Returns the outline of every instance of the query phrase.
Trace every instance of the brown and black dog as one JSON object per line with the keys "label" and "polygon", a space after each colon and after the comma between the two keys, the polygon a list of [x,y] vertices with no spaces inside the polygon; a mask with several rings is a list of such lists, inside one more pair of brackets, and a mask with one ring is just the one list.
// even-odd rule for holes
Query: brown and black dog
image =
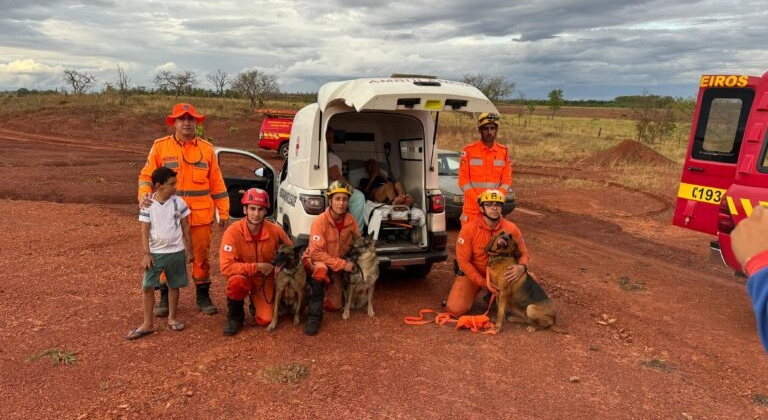
{"label": "brown and black dog", "polygon": [[349,319],[350,309],[366,308],[367,315],[371,317],[375,315],[372,302],[376,282],[379,276],[379,260],[376,253],[375,242],[371,233],[368,237],[353,234],[354,238],[348,252],[345,257],[355,263],[355,270],[350,273],[343,272],[344,290],[344,301],[342,319]]}
{"label": "brown and black dog", "polygon": [[278,320],[278,316],[281,306],[287,309],[294,314],[293,325],[299,325],[301,313],[304,306],[304,302],[306,281],[306,272],[301,262],[301,258],[303,251],[303,247],[283,244],[278,250],[273,263],[276,271],[275,280],[274,307],[273,317],[271,322],[266,328],[268,331],[275,330]]}
{"label": "brown and black dog", "polygon": [[549,328],[554,332],[567,333],[556,325],[556,312],[548,295],[527,271],[518,280],[511,282],[504,281],[504,273],[508,267],[517,264],[521,255],[514,237],[509,233],[503,231],[493,237],[484,250],[489,256],[488,268],[490,272],[490,281],[492,286],[498,289],[497,302],[498,309],[495,327],[496,332],[501,331],[508,305],[513,315],[507,321],[527,323],[529,332]]}

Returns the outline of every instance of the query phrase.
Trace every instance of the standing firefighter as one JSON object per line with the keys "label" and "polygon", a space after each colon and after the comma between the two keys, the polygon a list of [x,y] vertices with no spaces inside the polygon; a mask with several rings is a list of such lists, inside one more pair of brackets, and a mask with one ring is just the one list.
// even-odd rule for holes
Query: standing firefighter
{"label": "standing firefighter", "polygon": [[463,211],[460,219],[463,226],[480,216],[480,209],[477,203],[477,199],[482,192],[488,189],[495,189],[505,196],[512,184],[512,168],[507,147],[496,142],[499,117],[496,113],[484,113],[479,116],[477,124],[481,139],[464,147],[461,156],[458,179],[458,186],[464,193]]}
{"label": "standing firefighter", "polygon": [[338,311],[342,305],[342,280],[340,275],[342,271],[350,272],[354,271],[354,265],[351,261],[344,259],[353,239],[353,233],[359,235],[358,225],[353,216],[348,212],[349,200],[353,193],[352,187],[344,181],[333,181],[327,189],[328,207],[326,211],[316,217],[311,226],[308,246],[302,258],[302,263],[311,277],[308,281],[307,301],[308,305],[308,315],[304,330],[307,335],[317,335],[323,315],[323,310]]}
{"label": "standing firefighter", "polygon": [[255,321],[257,325],[265,326],[271,323],[274,309],[275,269],[272,262],[281,243],[292,245],[291,241],[281,227],[265,219],[270,206],[267,192],[257,188],[252,188],[244,193],[241,201],[245,218],[232,224],[223,235],[219,252],[221,273],[228,277],[226,290],[228,311],[223,333],[228,336],[236,334],[245,321],[244,300],[250,296],[255,307]]}
{"label": "standing firefighter", "polygon": [[[209,295],[210,281],[210,269],[209,258],[214,210],[218,209],[220,229],[225,229],[229,215],[229,198],[213,147],[210,143],[195,135],[196,125],[204,121],[204,115],[199,114],[191,104],[179,103],[174,106],[171,114],[167,116],[166,123],[176,129],[174,134],[155,140],[144,167],[140,173],[138,181],[138,197],[141,207],[146,208],[151,202],[152,185],[151,174],[157,168],[163,166],[175,170],[177,178],[177,194],[185,201],[191,210],[190,221],[190,232],[193,244],[194,260],[192,275],[196,288],[196,306],[204,313],[212,315],[218,311],[212,302]],[[168,316],[168,288],[162,286],[160,304],[155,309],[155,316]]]}

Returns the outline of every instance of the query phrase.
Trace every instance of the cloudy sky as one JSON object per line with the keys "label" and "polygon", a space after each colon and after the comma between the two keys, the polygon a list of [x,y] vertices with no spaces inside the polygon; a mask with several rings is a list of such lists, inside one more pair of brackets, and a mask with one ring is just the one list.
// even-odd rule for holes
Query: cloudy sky
{"label": "cloudy sky", "polygon": [[566,99],[611,99],[616,96],[648,93],[687,97],[695,96],[699,75],[731,73],[761,75],[768,69],[767,10],[764,1],[750,0],[435,0],[314,0],[234,1],[0,0],[0,90],[63,88],[62,71],[69,68],[95,75],[99,88],[116,81],[118,64],[126,71],[132,85],[154,88],[153,77],[159,70],[194,71],[201,87],[214,88],[205,77],[220,69],[232,75],[255,67],[277,76],[282,92],[314,92],[326,81],[404,73],[432,74],[448,79],[459,79],[465,74],[501,75],[517,85],[512,97],[543,98],[553,89],[562,89]]}

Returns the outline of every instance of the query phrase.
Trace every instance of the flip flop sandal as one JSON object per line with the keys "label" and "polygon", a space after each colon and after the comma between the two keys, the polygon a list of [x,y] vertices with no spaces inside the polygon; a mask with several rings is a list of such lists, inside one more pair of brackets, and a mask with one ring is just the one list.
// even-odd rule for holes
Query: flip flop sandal
{"label": "flip flop sandal", "polygon": [[127,340],[136,340],[148,335],[152,334],[156,332],[156,329],[147,330],[141,331],[139,330],[140,326],[139,327],[133,328],[126,337]]}
{"label": "flip flop sandal", "polygon": [[170,322],[167,326],[168,330],[173,331],[179,332],[183,330],[185,326],[183,322],[178,322],[172,324]]}

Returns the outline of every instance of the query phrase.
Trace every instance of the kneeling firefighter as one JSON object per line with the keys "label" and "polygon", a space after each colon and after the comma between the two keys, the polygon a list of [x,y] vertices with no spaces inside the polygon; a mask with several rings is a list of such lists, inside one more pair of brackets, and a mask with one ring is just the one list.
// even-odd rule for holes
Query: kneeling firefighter
{"label": "kneeling firefighter", "polygon": [[324,310],[331,311],[338,311],[342,305],[342,283],[340,275],[342,271],[350,272],[354,271],[354,264],[344,258],[349,249],[353,239],[353,233],[359,235],[358,225],[354,217],[348,213],[349,200],[353,193],[353,188],[347,183],[343,181],[333,181],[327,189],[326,193],[328,204],[326,211],[316,217],[311,227],[308,247],[303,254],[302,261],[307,272],[312,274],[307,286],[308,315],[304,330],[305,334],[313,336],[318,333]]}
{"label": "kneeling firefighter", "polygon": [[245,217],[229,226],[222,237],[219,255],[221,272],[228,278],[226,291],[228,311],[223,331],[224,335],[235,335],[243,325],[245,319],[244,300],[250,296],[254,309],[255,324],[265,326],[271,323],[273,315],[275,280],[275,270],[272,264],[280,244],[293,244],[281,227],[265,219],[270,205],[267,192],[257,188],[251,188],[245,192],[241,200]]}

